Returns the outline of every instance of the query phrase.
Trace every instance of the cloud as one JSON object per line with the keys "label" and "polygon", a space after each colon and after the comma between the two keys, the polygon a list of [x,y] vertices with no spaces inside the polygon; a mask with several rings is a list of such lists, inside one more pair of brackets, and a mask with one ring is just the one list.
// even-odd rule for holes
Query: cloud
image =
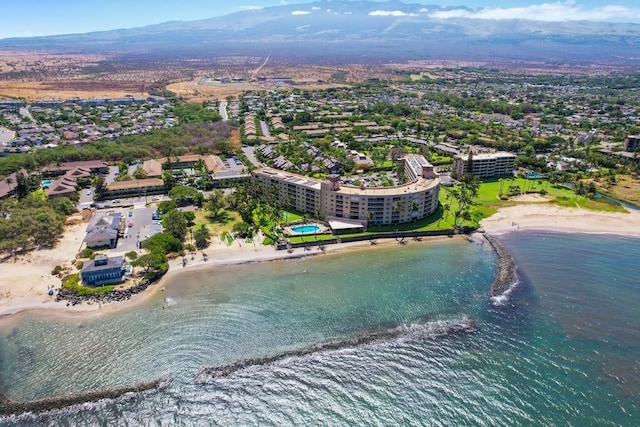
{"label": "cloud", "polygon": [[301,11],[297,10],[299,11],[293,11],[292,10],[291,15],[295,16],[304,15],[310,14],[312,12],[306,11]]}
{"label": "cloud", "polygon": [[458,9],[432,12],[429,16],[438,19],[465,18],[495,20],[505,20],[514,19],[552,22],[575,21],[598,21],[621,22],[640,22],[640,8],[636,8],[617,5],[606,5],[590,8],[579,5],[572,1],[566,2],[545,3],[523,7],[502,8],[482,8],[474,10]]}
{"label": "cloud", "polygon": [[426,8],[422,8],[418,11],[421,13],[425,13],[429,11],[430,10]]}
{"label": "cloud", "polygon": [[407,13],[399,10],[393,11],[377,10],[369,13],[370,16],[389,16],[398,17],[413,16],[417,16],[417,14],[411,13]]}
{"label": "cloud", "polygon": [[322,8],[315,6],[310,9],[314,10],[319,10]]}
{"label": "cloud", "polygon": [[250,5],[246,5],[244,6],[240,6],[240,9],[243,10],[260,10],[264,8],[261,6]]}

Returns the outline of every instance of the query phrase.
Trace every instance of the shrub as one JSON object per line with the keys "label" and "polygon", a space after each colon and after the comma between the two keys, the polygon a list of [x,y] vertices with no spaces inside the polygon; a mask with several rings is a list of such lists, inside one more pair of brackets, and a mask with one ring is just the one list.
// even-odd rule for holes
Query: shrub
{"label": "shrub", "polygon": [[60,265],[56,265],[51,272],[52,275],[58,275],[63,269]]}
{"label": "shrub", "polygon": [[94,251],[94,250],[90,248],[86,248],[82,250],[79,255],[80,258],[89,258],[93,255]]}
{"label": "shrub", "polygon": [[116,287],[112,285],[99,287],[89,287],[85,286],[80,283],[80,275],[76,273],[65,277],[62,282],[62,287],[67,290],[76,294],[77,295],[93,295],[107,293],[112,291]]}

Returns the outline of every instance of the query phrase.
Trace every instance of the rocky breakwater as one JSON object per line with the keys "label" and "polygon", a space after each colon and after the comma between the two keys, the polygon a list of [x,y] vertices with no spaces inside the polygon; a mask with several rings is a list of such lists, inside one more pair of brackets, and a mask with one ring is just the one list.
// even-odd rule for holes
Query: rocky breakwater
{"label": "rocky breakwater", "polygon": [[[25,421],[36,421],[32,418],[39,414],[71,408],[77,405],[84,405],[106,400],[115,400],[138,396],[142,393],[156,392],[164,389],[168,387],[171,381],[169,378],[161,378],[145,383],[124,387],[93,391],[82,393],[76,393],[52,397],[26,402],[17,402],[12,400],[0,392],[0,417],[24,417],[27,413],[31,419]],[[0,418],[0,426],[2,423],[2,418]]]}
{"label": "rocky breakwater", "polygon": [[354,337],[333,340],[298,349],[283,352],[273,355],[261,357],[242,359],[230,364],[225,365],[204,367],[196,375],[196,383],[203,384],[210,384],[218,378],[226,377],[239,371],[253,367],[269,365],[288,358],[300,358],[316,353],[334,351],[342,349],[387,342],[404,339],[412,340],[427,339],[433,339],[446,336],[468,334],[476,332],[477,328],[475,321],[468,316],[464,316],[461,320],[451,322],[447,321],[433,322],[422,324],[415,324],[393,328],[370,331]]}
{"label": "rocky breakwater", "polygon": [[490,243],[496,254],[498,263],[498,267],[496,276],[489,290],[489,295],[491,303],[495,306],[504,305],[508,299],[508,295],[519,282],[516,271],[516,267],[512,257],[508,250],[494,237],[485,233],[483,237]]}
{"label": "rocky breakwater", "polygon": [[139,284],[123,290],[115,290],[108,292],[97,294],[78,294],[73,291],[63,288],[59,289],[56,298],[56,302],[62,302],[66,301],[68,305],[75,305],[83,303],[91,304],[95,303],[100,304],[125,301],[129,299],[133,296],[144,291],[157,280],[161,276],[158,276]]}

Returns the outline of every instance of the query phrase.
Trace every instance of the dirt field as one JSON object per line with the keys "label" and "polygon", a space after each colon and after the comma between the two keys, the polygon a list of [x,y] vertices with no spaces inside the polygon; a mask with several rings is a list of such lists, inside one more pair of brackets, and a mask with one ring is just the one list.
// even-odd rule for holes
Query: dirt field
{"label": "dirt field", "polygon": [[121,97],[126,95],[141,96],[149,96],[145,90],[144,85],[126,84],[117,85],[117,84],[110,85],[94,82],[85,82],[81,81],[69,82],[30,82],[8,81],[0,81],[0,99],[4,98],[11,99],[17,98],[32,101],[36,99],[67,99],[75,97],[86,98],[109,97]]}
{"label": "dirt field", "polygon": [[[192,102],[222,100],[231,97],[237,98],[242,92],[250,90],[273,90],[283,87],[297,87],[303,89],[322,89],[330,87],[341,86],[368,78],[394,78],[395,70],[382,66],[373,67],[360,64],[333,65],[301,64],[291,63],[283,58],[270,58],[233,56],[183,61],[148,62],[143,59],[138,63],[106,56],[59,54],[52,52],[0,52],[0,99],[24,99],[28,101],[51,98],[66,99],[74,97],[88,98],[95,97],[146,96],[152,87],[163,87]],[[282,83],[283,79],[292,80],[295,84],[287,85]],[[228,83],[217,83],[212,79],[225,79]],[[274,82],[275,77],[281,81]]]}

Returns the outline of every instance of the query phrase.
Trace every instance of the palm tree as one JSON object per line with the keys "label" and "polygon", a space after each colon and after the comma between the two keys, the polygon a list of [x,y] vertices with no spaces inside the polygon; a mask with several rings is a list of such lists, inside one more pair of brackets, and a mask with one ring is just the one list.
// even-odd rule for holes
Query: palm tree
{"label": "palm tree", "polygon": [[367,221],[367,227],[371,221],[375,218],[375,211],[367,211],[366,217]]}
{"label": "palm tree", "polygon": [[405,204],[404,203],[402,200],[398,200],[393,204],[392,209],[395,211],[401,212],[404,211]]}
{"label": "palm tree", "polygon": [[419,210],[420,205],[416,200],[412,200],[410,203],[410,208],[411,212],[415,212]]}

